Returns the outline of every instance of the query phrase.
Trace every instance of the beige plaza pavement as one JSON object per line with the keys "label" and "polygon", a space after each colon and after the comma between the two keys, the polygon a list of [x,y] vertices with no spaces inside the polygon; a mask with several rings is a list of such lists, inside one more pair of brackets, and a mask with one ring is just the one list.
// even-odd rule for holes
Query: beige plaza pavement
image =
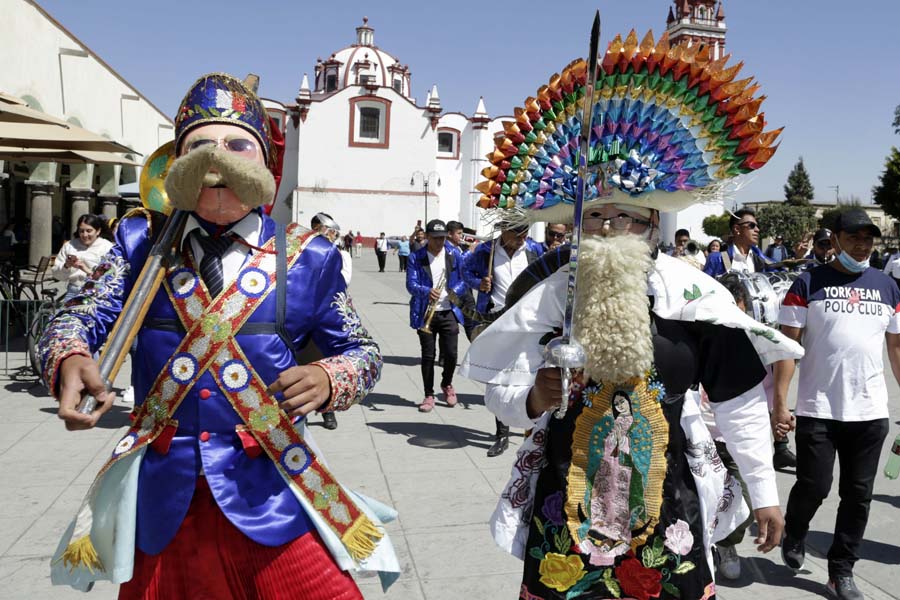
{"label": "beige plaza pavement", "polygon": [[[381,346],[385,362],[382,379],[365,403],[339,415],[337,431],[324,430],[319,416],[311,418],[315,438],[324,449],[328,463],[343,483],[397,507],[401,518],[388,527],[404,568],[400,580],[384,595],[375,579],[360,579],[366,599],[423,600],[488,600],[517,598],[521,563],[495,547],[486,525],[522,437],[513,437],[513,447],[501,457],[489,459],[484,455],[493,434],[493,418],[482,404],[481,385],[456,377],[460,405],[451,409],[439,402],[432,414],[418,414],[415,404],[421,401],[417,338],[408,325],[407,291],[395,256],[388,255],[388,273],[378,273],[371,249],[355,261],[351,293],[367,327]],[[0,389],[0,598],[36,600],[85,597],[69,588],[53,588],[49,581],[49,558],[100,465],[122,435],[130,407],[118,403],[94,431],[69,433],[55,416],[54,403],[40,386],[5,378]],[[827,576],[825,554],[829,545],[837,506],[837,480],[834,488],[811,526],[807,570],[795,577],[783,566],[776,551],[763,556],[755,552],[750,535],[739,548],[743,561],[743,577],[735,583],[719,581],[719,598],[727,600],[821,598]],[[858,585],[869,599],[900,598],[900,481],[890,481],[878,474],[867,534],[856,571]],[[891,381],[892,439],[900,430],[900,389]],[[116,588],[109,584],[98,584],[88,597],[100,600],[116,598]],[[793,475],[777,475],[783,505],[786,501]],[[10,354],[10,367],[23,363],[23,354]],[[124,372],[116,385],[123,388],[129,374]],[[461,335],[460,357],[468,346]]]}

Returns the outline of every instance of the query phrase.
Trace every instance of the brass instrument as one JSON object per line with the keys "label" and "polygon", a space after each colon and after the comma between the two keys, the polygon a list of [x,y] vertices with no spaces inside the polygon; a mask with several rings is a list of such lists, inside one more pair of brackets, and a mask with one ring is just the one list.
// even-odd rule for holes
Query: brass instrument
{"label": "brass instrument", "polygon": [[[424,325],[418,330],[427,334],[431,334],[430,325],[437,308],[440,298],[440,294],[437,299],[431,300],[425,314]],[[446,271],[444,271],[435,289],[437,289],[443,292],[446,285]]]}

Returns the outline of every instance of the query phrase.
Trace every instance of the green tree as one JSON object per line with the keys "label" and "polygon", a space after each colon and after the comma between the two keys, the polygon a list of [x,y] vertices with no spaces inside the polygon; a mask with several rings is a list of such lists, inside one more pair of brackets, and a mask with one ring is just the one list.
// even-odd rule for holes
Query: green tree
{"label": "green tree", "polygon": [[803,234],[814,230],[817,225],[814,207],[793,205],[786,203],[779,203],[761,207],[756,213],[762,236],[773,237],[780,234],[784,236],[787,241],[795,242],[802,239]]}
{"label": "green tree", "polygon": [[729,234],[729,225],[730,215],[726,212],[719,216],[713,215],[707,216],[702,222],[702,229],[705,234],[709,236],[721,239],[725,237]]}
{"label": "green tree", "polygon": [[881,206],[889,216],[900,218],[900,151],[897,147],[893,147],[889,156],[885,162],[885,169],[881,176],[878,184],[874,186],[872,192],[875,203]]}
{"label": "green tree", "polygon": [[895,109],[893,124],[892,123],[894,130],[895,134],[900,134],[900,104]]}
{"label": "green tree", "polygon": [[819,227],[825,228],[833,230],[837,218],[840,214],[853,207],[859,207],[861,204],[857,197],[851,197],[849,201],[839,201],[837,205],[824,211],[821,218],[819,220]]}
{"label": "green tree", "polygon": [[804,164],[801,156],[788,176],[787,182],[784,187],[786,203],[796,206],[808,206],[814,197],[814,190]]}

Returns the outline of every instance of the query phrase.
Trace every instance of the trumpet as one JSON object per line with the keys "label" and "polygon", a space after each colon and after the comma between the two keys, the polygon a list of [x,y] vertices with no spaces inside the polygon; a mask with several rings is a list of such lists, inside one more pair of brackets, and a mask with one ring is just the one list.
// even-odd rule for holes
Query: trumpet
{"label": "trumpet", "polygon": [[[423,326],[418,330],[427,334],[431,334],[432,332],[430,328],[431,322],[436,311],[440,297],[439,295],[438,299],[431,300],[427,308]],[[435,289],[439,289],[442,293],[446,284],[446,270],[441,276]]]}

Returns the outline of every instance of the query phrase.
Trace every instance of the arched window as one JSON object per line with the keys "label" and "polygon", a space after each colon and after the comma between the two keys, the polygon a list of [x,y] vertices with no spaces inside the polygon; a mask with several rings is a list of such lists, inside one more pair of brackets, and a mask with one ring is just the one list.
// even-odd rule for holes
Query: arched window
{"label": "arched window", "polygon": [[390,136],[390,114],[391,102],[386,99],[374,96],[362,96],[350,99],[350,120],[349,143],[350,147],[359,146],[377,148],[388,148]]}
{"label": "arched window", "polygon": [[446,127],[439,127],[437,131],[437,157],[447,159],[459,159],[459,147],[460,133],[457,129]]}

